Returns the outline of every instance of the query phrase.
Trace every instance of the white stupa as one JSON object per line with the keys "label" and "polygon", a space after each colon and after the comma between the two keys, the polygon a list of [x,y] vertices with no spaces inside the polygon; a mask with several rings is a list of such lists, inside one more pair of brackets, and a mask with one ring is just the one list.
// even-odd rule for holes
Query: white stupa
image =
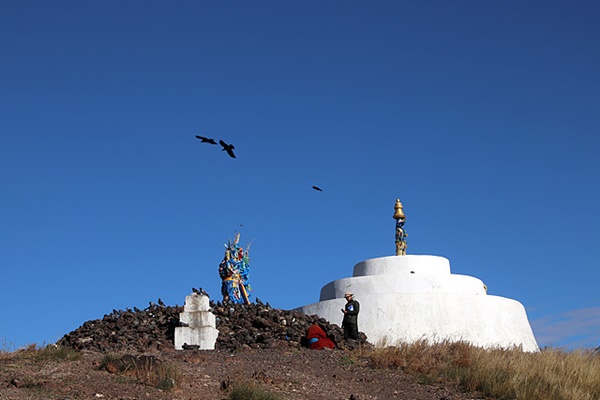
{"label": "white stupa", "polygon": [[216,317],[210,310],[209,298],[206,294],[194,292],[186,297],[185,301],[184,310],[180,315],[179,321],[183,326],[175,327],[174,344],[176,350],[183,350],[187,348],[196,348],[200,350],[213,350],[218,336],[219,332],[216,328]]}
{"label": "white stupa", "polygon": [[523,305],[515,300],[487,294],[487,287],[481,280],[471,276],[452,274],[449,260],[443,257],[428,255],[406,255],[406,235],[403,228],[405,217],[399,199],[395,205],[396,232],[396,256],[376,258],[363,261],[355,265],[352,277],[340,279],[329,283],[322,288],[319,302],[300,307],[296,309],[308,315],[317,315],[339,325],[343,316],[341,310],[345,305],[344,292],[352,292],[361,305],[358,320],[359,330],[366,334],[369,342],[379,346],[396,345],[403,342],[410,343],[420,340],[426,340],[431,343],[443,341],[464,341],[483,348],[506,348],[519,347],[528,352],[539,350]]}

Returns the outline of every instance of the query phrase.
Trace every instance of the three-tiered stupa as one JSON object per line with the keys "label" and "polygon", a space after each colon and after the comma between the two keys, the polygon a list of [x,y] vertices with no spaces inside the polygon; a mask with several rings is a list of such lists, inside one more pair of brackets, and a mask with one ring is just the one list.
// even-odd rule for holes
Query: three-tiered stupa
{"label": "three-tiered stupa", "polygon": [[433,343],[443,341],[464,341],[483,348],[506,348],[519,347],[528,352],[538,351],[538,347],[523,305],[515,300],[487,294],[487,287],[481,280],[471,276],[451,274],[449,260],[443,257],[428,255],[406,255],[406,233],[404,229],[405,217],[401,203],[398,199],[395,206],[396,232],[396,256],[383,257],[366,260],[355,265],[352,277],[340,279],[329,283],[322,288],[319,302],[300,307],[296,309],[308,315],[315,314],[333,323],[340,323],[342,319],[341,309],[345,304],[344,293],[352,292],[361,305],[358,321],[359,329],[367,335],[369,341],[377,346],[394,345],[404,342],[408,343],[423,340]]}

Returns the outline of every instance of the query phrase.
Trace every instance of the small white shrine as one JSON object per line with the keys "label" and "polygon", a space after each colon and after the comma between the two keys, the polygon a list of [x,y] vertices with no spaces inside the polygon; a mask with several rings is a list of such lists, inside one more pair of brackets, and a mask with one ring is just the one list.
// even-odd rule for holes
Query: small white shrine
{"label": "small white shrine", "polygon": [[387,346],[424,340],[433,343],[444,341],[464,341],[483,348],[509,348],[518,347],[527,352],[533,352],[539,350],[523,305],[515,300],[487,294],[487,287],[481,280],[471,276],[452,274],[449,260],[443,257],[428,255],[406,255],[406,234],[403,227],[405,218],[401,203],[397,199],[395,208],[396,230],[396,256],[374,258],[355,264],[352,277],[344,278],[329,283],[322,288],[319,302],[296,308],[307,315],[317,315],[339,325],[343,316],[341,310],[345,305],[344,293],[351,292],[360,304],[358,323],[359,330],[367,335],[368,341],[377,346]]}
{"label": "small white shrine", "polygon": [[209,297],[203,294],[193,293],[190,295],[186,296],[184,308],[184,312],[180,313],[180,324],[184,326],[175,327],[175,335],[174,344],[176,350],[183,350],[184,346],[196,346],[200,350],[214,350],[219,331],[216,328],[216,318],[214,314],[210,312]]}

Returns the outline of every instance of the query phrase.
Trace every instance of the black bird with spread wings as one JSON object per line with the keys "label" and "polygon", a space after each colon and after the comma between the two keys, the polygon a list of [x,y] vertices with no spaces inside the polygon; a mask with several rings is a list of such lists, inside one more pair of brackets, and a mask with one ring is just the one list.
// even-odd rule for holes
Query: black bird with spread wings
{"label": "black bird with spread wings", "polygon": [[235,153],[234,155],[233,149],[235,148],[232,144],[228,144],[222,140],[219,140],[219,144],[223,147],[222,151],[226,151],[228,155],[232,158],[236,158]]}
{"label": "black bird with spread wings", "polygon": [[201,140],[202,143],[207,143],[215,145],[217,144],[214,140],[214,139],[201,136],[196,135],[195,137]]}
{"label": "black bird with spread wings", "polygon": [[321,192],[323,191],[320,187],[316,186],[312,186],[312,190],[313,189],[317,191],[321,191]]}

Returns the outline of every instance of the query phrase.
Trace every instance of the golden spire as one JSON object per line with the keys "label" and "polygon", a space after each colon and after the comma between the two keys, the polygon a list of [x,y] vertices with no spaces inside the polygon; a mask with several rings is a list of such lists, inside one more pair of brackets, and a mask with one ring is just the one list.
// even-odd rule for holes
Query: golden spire
{"label": "golden spire", "polygon": [[403,207],[401,201],[400,203],[400,199],[396,199],[396,202],[394,207],[395,211],[393,218],[397,220],[401,219],[403,220],[405,219],[405,215],[403,212]]}

